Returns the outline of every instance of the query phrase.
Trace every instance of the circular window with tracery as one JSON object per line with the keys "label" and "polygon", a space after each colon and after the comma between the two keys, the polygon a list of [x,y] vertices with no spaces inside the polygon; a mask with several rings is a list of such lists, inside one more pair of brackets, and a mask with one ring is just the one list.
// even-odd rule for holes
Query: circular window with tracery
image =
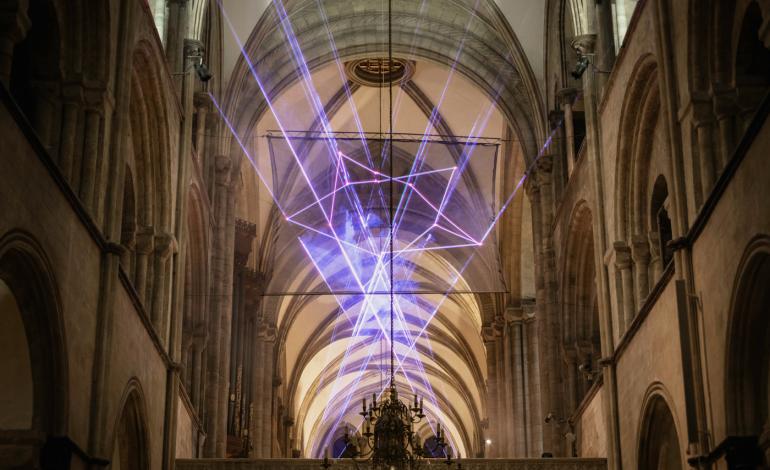
{"label": "circular window with tracery", "polygon": [[375,57],[355,60],[347,63],[346,68],[348,75],[351,80],[364,86],[379,87],[387,86],[391,83],[396,85],[410,80],[414,72],[415,67],[414,62],[397,58],[392,59]]}

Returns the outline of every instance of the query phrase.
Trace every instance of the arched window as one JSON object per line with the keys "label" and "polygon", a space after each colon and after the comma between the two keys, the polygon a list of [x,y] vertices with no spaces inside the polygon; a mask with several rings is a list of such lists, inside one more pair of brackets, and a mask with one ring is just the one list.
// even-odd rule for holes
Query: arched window
{"label": "arched window", "polygon": [[56,88],[61,77],[60,67],[59,46],[60,39],[56,12],[50,1],[34,0],[29,2],[28,16],[31,26],[24,39],[16,45],[13,54],[9,87],[12,96],[37,132],[44,145],[50,148],[54,147],[54,118],[58,112],[54,98],[57,94]]}

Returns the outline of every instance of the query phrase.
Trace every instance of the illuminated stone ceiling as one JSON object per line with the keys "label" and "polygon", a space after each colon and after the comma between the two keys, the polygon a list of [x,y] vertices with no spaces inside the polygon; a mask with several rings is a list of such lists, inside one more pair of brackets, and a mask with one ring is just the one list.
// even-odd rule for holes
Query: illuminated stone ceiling
{"label": "illuminated stone ceiling", "polygon": [[[279,349],[279,366],[298,445],[306,456],[318,456],[343,425],[359,426],[360,398],[380,393],[387,384],[387,318],[389,310],[388,187],[397,190],[399,228],[394,238],[394,284],[404,289],[395,297],[397,384],[403,396],[425,395],[428,420],[419,430],[426,439],[440,421],[455,449],[465,455],[483,443],[487,369],[482,331],[504,307],[505,291],[513,297],[532,295],[530,259],[524,259],[521,248],[531,234],[520,186],[527,163],[533,161],[544,135],[538,84],[526,57],[533,52],[519,45],[505,19],[511,15],[508,5],[501,11],[485,1],[394,1],[393,54],[411,67],[410,74],[394,91],[394,133],[407,135],[404,144],[395,147],[392,179],[376,133],[388,132],[388,89],[352,82],[345,64],[355,59],[383,57],[387,26],[382,2],[278,1],[256,21],[264,7],[255,2],[224,2],[225,43],[232,55],[232,74],[223,95],[213,97],[233,136],[229,152],[241,162],[243,185],[237,209],[240,218],[256,222],[261,231],[251,266],[268,273],[270,280],[262,307],[267,321],[275,324]],[[290,131],[311,131],[323,137],[312,146]],[[430,152],[421,140],[426,134],[438,143]]]}

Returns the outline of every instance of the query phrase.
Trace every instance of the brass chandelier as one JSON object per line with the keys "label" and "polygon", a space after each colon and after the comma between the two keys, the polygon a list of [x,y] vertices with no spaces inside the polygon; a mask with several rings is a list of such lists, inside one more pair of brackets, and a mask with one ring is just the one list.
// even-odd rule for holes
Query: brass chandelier
{"label": "brass chandelier", "polygon": [[[345,449],[343,455],[349,456],[357,468],[364,464],[373,470],[415,470],[419,468],[427,450],[432,455],[444,453],[447,457],[444,461],[448,468],[456,465],[456,470],[462,470],[462,465],[452,459],[451,449],[447,445],[445,433],[438,422],[433,443],[423,443],[413,427],[424,419],[423,399],[415,394],[413,403],[409,406],[399,399],[395,381],[395,359],[393,325],[394,321],[394,299],[393,278],[394,274],[393,247],[394,242],[393,229],[394,224],[393,155],[392,135],[393,131],[393,81],[389,79],[389,120],[391,137],[388,141],[388,148],[390,171],[390,257],[390,322],[389,326],[390,346],[390,384],[383,400],[378,403],[376,394],[372,394],[372,399],[368,406],[365,396],[362,401],[362,410],[359,414],[363,417],[360,435],[352,435],[346,427],[343,438]],[[392,0],[388,0],[388,63],[393,64],[392,49]],[[321,465],[324,469],[331,468],[332,464],[327,450]]]}

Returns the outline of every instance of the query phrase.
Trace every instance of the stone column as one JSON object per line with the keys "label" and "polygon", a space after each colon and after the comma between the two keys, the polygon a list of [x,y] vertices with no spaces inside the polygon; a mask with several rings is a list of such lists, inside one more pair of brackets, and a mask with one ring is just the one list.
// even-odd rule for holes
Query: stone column
{"label": "stone column", "polygon": [[648,232],[649,247],[651,259],[650,264],[653,275],[653,280],[652,285],[656,284],[661,279],[663,271],[663,263],[660,243],[659,232]]}
{"label": "stone column", "polygon": [[87,103],[84,115],[84,136],[83,153],[80,184],[79,189],[79,196],[86,207],[94,214],[96,195],[99,190],[98,186],[97,175],[99,152],[99,142],[102,126],[102,113],[97,103]]}
{"label": "stone column", "polygon": [[649,270],[650,258],[649,240],[646,235],[637,235],[632,238],[631,254],[635,268],[636,296],[638,300],[638,306],[641,307],[649,292]]}
{"label": "stone column", "polygon": [[68,182],[72,182],[72,175],[75,164],[76,154],[79,150],[77,143],[77,136],[83,100],[83,89],[81,84],[77,83],[65,84],[62,88],[62,98],[63,102],[62,117],[62,129],[59,148],[58,163],[61,173]]}
{"label": "stone column", "polygon": [[511,352],[511,403],[510,407],[511,411],[509,420],[512,426],[511,438],[512,450],[510,457],[522,458],[527,456],[527,414],[525,406],[526,387],[527,382],[525,371],[526,366],[524,362],[526,354],[522,337],[522,330],[523,326],[521,312],[511,312],[508,325],[509,334],[508,339]]}
{"label": "stone column", "polygon": [[265,345],[264,338],[266,335],[264,324],[260,324],[257,329],[257,333],[254,339],[254,367],[251,371],[253,384],[254,384],[252,394],[253,416],[251,428],[252,449],[250,451],[250,457],[255,458],[262,458],[262,443],[264,432],[264,428],[262,425],[263,414],[262,405],[264,401],[264,369],[262,366],[265,361]]}
{"label": "stone column", "polygon": [[[189,22],[188,5],[189,0],[166,0],[166,4],[168,9],[168,15],[166,18],[166,55],[170,70],[176,74],[182,73],[185,66],[185,43],[187,39]],[[181,90],[181,85],[182,77],[178,75],[174,77],[178,90]]]}
{"label": "stone column", "polygon": [[509,315],[506,311],[506,321],[502,324],[503,332],[502,339],[503,359],[502,364],[505,378],[504,383],[504,398],[505,418],[503,421],[505,428],[505,442],[503,443],[505,451],[505,457],[510,458],[515,457],[515,441],[516,435],[514,426],[516,418],[516,412],[513,401],[514,387],[517,379],[514,373],[513,354],[512,345],[513,325],[508,320]]}
{"label": "stone column", "polygon": [[262,365],[264,378],[263,383],[263,398],[260,407],[263,410],[261,423],[263,427],[262,436],[262,444],[261,451],[263,458],[270,458],[272,455],[272,444],[274,436],[272,432],[273,426],[272,412],[273,408],[274,374],[274,346],[276,335],[276,331],[274,326],[270,326],[265,329],[264,344],[265,357]]}
{"label": "stone column", "polygon": [[723,90],[715,91],[714,104],[714,112],[716,116],[719,129],[720,143],[720,165],[723,169],[732,157],[733,152],[736,146],[735,124],[737,109],[734,96],[735,90]]}
{"label": "stone column", "polygon": [[571,175],[576,161],[575,146],[575,137],[572,106],[577,96],[577,90],[574,88],[564,88],[556,94],[564,116],[565,141],[568,170],[568,175]]}
{"label": "stone column", "polygon": [[154,230],[150,227],[143,227],[138,232],[136,238],[135,268],[134,287],[140,299],[144,302],[145,310],[149,312],[148,298],[146,298],[148,281],[147,280],[149,256],[152,252],[154,248]]}
{"label": "stone column", "polygon": [[498,347],[497,332],[492,324],[482,328],[482,332],[487,358],[487,413],[489,425],[488,432],[492,435],[484,436],[493,440],[493,446],[486,446],[487,453],[484,454],[486,458],[498,457],[497,447],[495,445],[498,438],[496,434],[499,428],[498,423],[500,419],[500,411],[497,400],[499,383],[497,372],[497,351]]}
{"label": "stone column", "polygon": [[621,278],[620,295],[622,295],[622,307],[623,309],[621,317],[622,318],[620,336],[624,333],[630,325],[636,313],[636,309],[634,297],[634,285],[632,269],[632,262],[630,250],[626,244],[622,242],[615,242],[613,245],[614,249],[615,267],[620,273]]}
{"label": "stone column", "polygon": [[577,351],[574,345],[563,345],[563,352],[564,370],[566,371],[567,409],[565,416],[569,415],[577,409],[579,396],[578,390],[577,363]]}
{"label": "stone column", "polygon": [[159,336],[164,343],[167,339],[167,328],[169,299],[168,296],[169,288],[168,284],[170,268],[169,263],[170,257],[176,250],[176,241],[173,235],[168,233],[163,233],[155,235],[154,248],[155,251],[153,259],[155,264],[151,308],[151,320]]}
{"label": "stone column", "polygon": [[701,184],[701,192],[700,196],[702,201],[706,200],[710,193],[716,180],[718,163],[714,151],[714,118],[711,100],[693,100],[693,123],[697,137],[697,148],[699,164]]}
{"label": "stone column", "polygon": [[[553,157],[545,154],[537,160],[536,180],[539,187],[540,231],[540,258],[542,282],[538,289],[537,298],[540,333],[541,387],[542,393],[545,398],[543,410],[545,413],[552,412],[558,415],[563,415],[563,403],[561,396],[562,383],[559,372],[560,367],[558,353],[559,338],[558,331],[557,290],[555,252],[553,247],[552,228],[554,208],[552,175]],[[563,455],[563,440],[554,426],[544,427],[544,450],[553,452],[555,456]]]}
{"label": "stone column", "polygon": [[8,89],[9,87],[15,46],[25,38],[31,26],[31,22],[27,14],[29,4],[29,0],[4,0],[0,5],[0,31],[2,31],[2,35],[0,35],[0,80]]}
{"label": "stone column", "polygon": [[[217,191],[224,199],[225,210],[218,222],[223,228],[224,256],[222,260],[222,287],[223,297],[218,299],[218,308],[221,319],[220,329],[222,337],[219,354],[220,408],[218,419],[220,420],[216,446],[218,455],[224,456],[226,452],[227,438],[227,413],[229,390],[230,343],[232,337],[232,301],[234,268],[235,204],[235,190],[229,185],[221,191]],[[228,168],[228,182],[236,180],[237,169]]]}
{"label": "stone column", "polygon": [[210,103],[209,95],[202,93],[196,93],[194,101],[195,103],[196,117],[195,140],[195,148],[200,168],[205,174],[205,166],[203,161],[203,157],[205,154],[204,150],[206,142],[206,127]]}
{"label": "stone column", "polygon": [[202,366],[204,345],[207,339],[206,334],[202,331],[196,331],[193,338],[193,358],[191,384],[191,399],[193,406],[201,419],[202,417],[202,403],[201,399],[202,385],[202,374],[203,370]]}
{"label": "stone column", "polygon": [[216,168],[215,182],[216,188],[213,203],[213,209],[216,222],[213,235],[211,264],[212,268],[211,288],[212,292],[209,305],[210,313],[208,354],[207,361],[207,374],[206,407],[209,418],[207,422],[207,437],[205,445],[205,457],[215,457],[224,454],[224,448],[219,455],[216,441],[223,442],[219,437],[221,433],[227,433],[220,421],[220,402],[227,404],[227,395],[222,393],[226,388],[226,381],[222,384],[225,372],[221,370],[220,357],[220,350],[224,344],[229,344],[228,339],[224,337],[222,323],[222,298],[231,294],[226,289],[225,265],[228,254],[226,230],[227,204],[228,189],[230,182],[231,159],[224,155],[215,156]]}
{"label": "stone column", "polygon": [[538,324],[535,316],[530,316],[522,326],[523,357],[522,362],[525,368],[524,376],[526,381],[524,385],[525,394],[524,409],[527,414],[526,422],[528,430],[527,457],[540,457],[543,451],[543,413],[538,400],[542,393],[540,378],[540,359],[538,353],[539,349]]}

